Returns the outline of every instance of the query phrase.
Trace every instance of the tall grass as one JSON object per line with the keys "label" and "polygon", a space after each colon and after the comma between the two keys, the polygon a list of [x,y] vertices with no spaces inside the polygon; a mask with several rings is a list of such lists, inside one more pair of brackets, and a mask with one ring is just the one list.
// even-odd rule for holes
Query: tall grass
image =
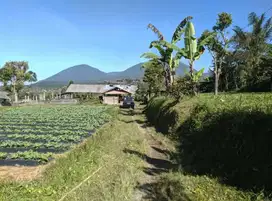
{"label": "tall grass", "polygon": [[40,179],[29,182],[0,182],[0,200],[15,201],[36,200],[43,201],[58,200],[64,195],[80,183],[87,177],[95,172],[99,169],[99,171],[77,189],[69,194],[64,200],[95,200],[99,201],[110,200],[132,200],[134,189],[138,176],[142,174],[141,168],[143,161],[137,157],[127,155],[123,150],[132,148],[140,152],[144,152],[145,140],[141,133],[135,135],[135,130],[137,130],[137,125],[132,122],[126,122],[125,120],[132,117],[118,116],[116,119],[106,125],[84,143],[63,157],[58,158],[44,173]]}
{"label": "tall grass", "polygon": [[[173,101],[166,98],[153,99],[146,109],[148,120],[154,110],[161,111],[157,114],[157,119],[151,122],[160,130],[169,132],[179,141],[178,154],[178,159],[183,173],[198,176],[208,176],[215,179],[221,184],[231,186],[246,192],[255,192],[259,195],[263,191],[268,197],[272,190],[272,178],[267,175],[272,174],[272,164],[270,160],[272,155],[272,93],[262,94],[223,94],[219,96],[205,95],[185,100],[173,106]],[[162,120],[171,122],[174,118],[175,121],[171,123],[175,129],[169,127],[162,129],[161,124]],[[155,102],[160,102],[160,106]],[[166,112],[165,108],[169,108]],[[172,116],[168,114],[176,114]]]}

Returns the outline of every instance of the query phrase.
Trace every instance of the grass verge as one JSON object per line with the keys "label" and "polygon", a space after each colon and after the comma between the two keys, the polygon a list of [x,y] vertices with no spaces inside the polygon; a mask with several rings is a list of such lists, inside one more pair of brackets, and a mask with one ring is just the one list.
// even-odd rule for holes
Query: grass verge
{"label": "grass verge", "polygon": [[244,192],[236,189],[236,188],[224,185],[221,184],[217,179],[211,178],[207,176],[201,176],[185,175],[180,172],[173,173],[167,173],[160,176],[157,183],[153,184],[153,196],[154,200],[161,201],[254,201],[264,201],[266,196],[261,192],[257,194],[252,192]]}
{"label": "grass verge", "polygon": [[[161,132],[171,134],[178,143],[177,150],[175,154],[180,168],[173,173],[166,174],[161,177],[160,181],[156,186],[156,191],[155,195],[162,195],[159,200],[202,200],[258,200],[271,199],[272,185],[272,180],[269,176],[272,172],[270,160],[272,153],[271,149],[272,141],[271,133],[272,117],[272,93],[253,93],[251,94],[222,94],[218,96],[208,95],[201,95],[197,97],[185,99],[178,103],[171,99],[164,97],[160,97],[152,100],[147,107],[146,114],[149,121]],[[197,192],[193,189],[199,189]]]}
{"label": "grass verge", "polygon": [[142,174],[141,167],[143,162],[139,157],[127,155],[122,151],[125,149],[133,149],[143,153],[145,145],[144,140],[144,136],[137,132],[137,125],[132,121],[127,120],[132,117],[118,115],[117,119],[105,125],[93,136],[86,140],[86,142],[63,157],[58,158],[50,167],[46,169],[41,178],[37,180],[29,182],[2,182],[0,185],[0,200],[16,201],[51,200],[58,200],[87,177],[99,169],[94,175],[77,189],[66,196],[64,200],[121,200],[132,200],[133,192],[136,185],[137,177]]}

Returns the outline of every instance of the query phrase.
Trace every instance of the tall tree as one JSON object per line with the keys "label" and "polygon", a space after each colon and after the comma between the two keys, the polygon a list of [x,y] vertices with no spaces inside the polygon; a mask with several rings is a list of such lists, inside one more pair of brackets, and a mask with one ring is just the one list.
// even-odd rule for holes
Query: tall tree
{"label": "tall tree", "polygon": [[5,88],[13,93],[15,102],[18,102],[18,93],[23,87],[25,82],[33,82],[37,81],[37,77],[35,72],[29,71],[29,67],[28,62],[22,61],[12,61],[10,62],[6,62],[4,66],[1,70],[1,80],[3,83]]}
{"label": "tall tree", "polygon": [[258,73],[259,67],[263,57],[269,49],[269,45],[268,44],[272,37],[272,17],[266,20],[265,13],[258,17],[256,13],[253,12],[248,15],[249,26],[251,27],[251,31],[246,31],[242,28],[237,26],[234,28],[235,36],[234,34],[235,48],[238,50],[243,51],[246,55],[246,61],[245,59],[246,67],[246,73],[244,74],[247,85],[252,85],[259,81]]}
{"label": "tall tree", "polygon": [[158,67],[161,65],[157,60],[153,60],[144,64],[145,71],[143,79],[144,84],[145,83],[147,83],[148,88],[147,92],[148,92],[149,99],[152,95],[156,96],[159,95],[161,90],[164,88],[163,86],[164,72],[162,67]]}
{"label": "tall tree", "polygon": [[262,57],[262,61],[260,65],[260,70],[261,74],[260,75],[263,82],[267,82],[270,83],[270,91],[272,91],[272,44],[269,44],[269,48],[266,54]]}
{"label": "tall tree", "polygon": [[165,83],[167,91],[170,91],[170,89],[173,83],[174,79],[175,72],[179,64],[181,57],[181,55],[179,55],[175,54],[175,49],[176,51],[179,49],[176,45],[177,42],[181,40],[181,37],[185,30],[184,28],[186,24],[192,17],[189,16],[182,20],[174,32],[170,43],[164,40],[165,39],[161,32],[157,29],[154,25],[150,24],[148,26],[153,32],[157,34],[158,38],[159,39],[155,41],[151,41],[150,48],[155,48],[159,52],[159,56],[151,52],[145,53],[140,57],[143,57],[147,59],[155,59],[161,64],[160,66],[164,68],[164,71]]}
{"label": "tall tree", "polygon": [[[219,14],[218,13],[218,18],[216,24],[213,28],[213,32],[215,33],[214,37],[205,45],[209,51],[213,59],[213,63],[214,81],[214,92],[216,96],[218,93],[219,79],[222,72],[222,68],[223,62],[228,54],[228,50],[230,41],[227,37],[227,32],[226,34],[227,29],[232,23],[232,19],[231,14],[230,14],[223,12]],[[205,37],[211,33],[212,32],[206,31],[205,30],[200,38]],[[228,81],[226,81],[226,90],[228,90],[228,84],[227,86]],[[227,76],[224,78],[227,79]]]}
{"label": "tall tree", "polygon": [[[190,21],[188,21],[185,30],[184,44],[184,48],[179,48],[178,50],[177,57],[179,58],[183,57],[187,59],[189,62],[189,67],[190,75],[194,93],[196,94],[197,92],[197,83],[199,79],[200,75],[201,76],[199,72],[198,73],[194,74],[194,64],[195,60],[198,60],[205,50],[204,46],[214,37],[214,33],[209,33],[206,35],[198,39],[195,36],[195,29],[193,23]],[[203,72],[203,68],[200,72]]]}

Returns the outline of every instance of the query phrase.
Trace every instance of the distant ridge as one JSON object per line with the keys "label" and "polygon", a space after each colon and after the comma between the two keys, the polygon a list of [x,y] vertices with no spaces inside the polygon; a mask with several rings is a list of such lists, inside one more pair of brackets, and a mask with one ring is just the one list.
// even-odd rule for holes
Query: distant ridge
{"label": "distant ridge", "polygon": [[[123,71],[117,72],[112,72],[106,73],[96,68],[90,66],[86,64],[84,64],[73,66],[61,71],[58,73],[52,76],[51,76],[32,85],[37,87],[50,86],[60,86],[67,85],[70,80],[73,80],[74,83],[80,83],[84,84],[91,83],[98,83],[107,80],[113,81],[117,79],[139,79],[143,77],[144,73],[144,69],[141,68],[141,67],[143,63],[139,63]],[[187,70],[188,73],[188,66],[182,63],[180,63],[179,67],[177,70],[177,75],[184,75]]]}

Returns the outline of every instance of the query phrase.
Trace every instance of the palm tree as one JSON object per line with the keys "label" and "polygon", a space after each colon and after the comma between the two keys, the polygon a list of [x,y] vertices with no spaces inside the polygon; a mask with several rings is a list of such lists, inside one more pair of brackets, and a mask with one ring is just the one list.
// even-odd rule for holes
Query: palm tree
{"label": "palm tree", "polygon": [[251,31],[244,31],[243,28],[237,26],[234,28],[235,36],[234,34],[235,49],[245,52],[247,56],[246,60],[246,64],[247,70],[246,78],[249,82],[251,81],[255,81],[259,78],[256,77],[258,73],[255,71],[258,71],[258,67],[261,62],[261,58],[265,55],[268,50],[268,43],[272,36],[272,18],[266,19],[265,14],[263,14],[259,17],[253,12],[248,15],[249,26],[251,27]]}
{"label": "palm tree", "polygon": [[178,54],[174,54],[174,51],[178,51],[179,49],[176,45],[177,42],[181,40],[181,35],[185,32],[184,27],[189,20],[193,18],[189,16],[182,20],[174,32],[170,43],[164,40],[164,36],[162,34],[154,25],[150,24],[148,26],[156,35],[157,33],[158,40],[154,41],[151,42],[150,47],[151,48],[156,48],[159,53],[159,55],[150,52],[146,53],[144,53],[141,57],[148,59],[152,62],[152,61],[156,60],[164,70],[164,73],[166,89],[169,91],[173,83],[175,71],[178,66],[182,55]]}

